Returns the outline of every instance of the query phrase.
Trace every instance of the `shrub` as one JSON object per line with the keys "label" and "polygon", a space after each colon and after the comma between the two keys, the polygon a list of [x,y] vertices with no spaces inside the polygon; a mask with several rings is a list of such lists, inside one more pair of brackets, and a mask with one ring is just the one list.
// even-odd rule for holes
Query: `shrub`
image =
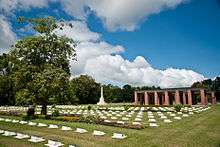
{"label": "shrub", "polygon": [[53,117],[56,117],[60,115],[59,110],[54,110],[52,114]]}
{"label": "shrub", "polygon": [[41,119],[45,119],[45,115],[37,115],[37,118]]}
{"label": "shrub", "polygon": [[130,105],[124,105],[124,109],[127,111],[130,107]]}
{"label": "shrub", "polygon": [[93,108],[89,105],[87,108],[89,111]]}
{"label": "shrub", "polygon": [[178,104],[176,105],[174,105],[174,107],[177,112],[179,112],[183,106],[184,105]]}
{"label": "shrub", "polygon": [[25,121],[33,119],[37,119],[39,117],[37,115],[29,116],[26,115],[22,117],[22,120],[27,120]]}
{"label": "shrub", "polygon": [[56,108],[56,105],[54,104],[53,103],[52,108]]}
{"label": "shrub", "polygon": [[49,115],[45,115],[45,119],[51,119],[51,116]]}
{"label": "shrub", "polygon": [[100,116],[81,116],[79,120],[80,122],[91,123],[98,123],[102,120],[98,117]]}
{"label": "shrub", "polygon": [[78,122],[80,118],[76,116],[59,116],[57,117],[53,117],[50,119],[62,121],[74,122]]}
{"label": "shrub", "polygon": [[27,116],[29,117],[34,116],[35,112],[35,108],[32,106],[30,106],[27,111]]}
{"label": "shrub", "polygon": [[79,121],[80,118],[76,116],[72,117],[64,116],[63,119],[64,121],[68,121],[73,122]]}
{"label": "shrub", "polygon": [[1,111],[0,114],[0,115],[11,116],[22,116],[22,113],[20,112],[15,111],[11,111],[5,112]]}
{"label": "shrub", "polygon": [[104,122],[100,122],[100,124],[111,126],[119,127],[133,129],[137,129],[138,130],[146,128],[146,126],[144,125],[134,125],[127,123],[123,124],[119,124],[115,122],[113,122],[107,123],[103,121]]}

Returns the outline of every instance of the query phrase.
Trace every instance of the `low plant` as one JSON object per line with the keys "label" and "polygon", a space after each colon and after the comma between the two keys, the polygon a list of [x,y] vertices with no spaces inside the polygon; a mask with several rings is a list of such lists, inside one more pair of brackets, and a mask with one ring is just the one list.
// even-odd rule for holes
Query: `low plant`
{"label": "low plant", "polygon": [[11,116],[21,116],[24,115],[20,112],[16,111],[7,111],[9,112],[5,111],[0,111],[0,115]]}
{"label": "low plant", "polygon": [[180,111],[183,106],[184,105],[179,104],[175,104],[177,105],[174,105],[174,109],[178,112]]}
{"label": "low plant", "polygon": [[35,107],[31,106],[30,106],[27,111],[27,116],[29,117],[34,116],[35,112]]}
{"label": "low plant", "polygon": [[51,108],[54,108],[55,110],[56,106],[54,103]]}
{"label": "low plant", "polygon": [[28,121],[27,120],[37,119],[39,117],[37,115],[29,116],[26,115],[22,117],[22,120]]}
{"label": "low plant", "polygon": [[35,113],[35,107],[34,106],[30,106],[27,111],[25,116],[22,117],[23,120],[28,120],[35,119],[36,118]]}
{"label": "low plant", "polygon": [[146,128],[146,126],[142,125],[134,125],[127,123],[123,124],[119,124],[116,122],[103,122],[105,121],[99,123],[105,125],[109,126],[113,126],[117,127],[126,128],[140,130]]}
{"label": "low plant", "polygon": [[56,117],[51,117],[51,119],[56,120],[62,121],[73,122],[78,122],[80,118],[81,117],[73,116],[60,116]]}
{"label": "low plant", "polygon": [[101,120],[99,116],[81,116],[79,120],[79,122],[92,123],[99,123]]}
{"label": "low plant", "polygon": [[45,119],[51,119],[51,116],[49,115],[45,115]]}
{"label": "low plant", "polygon": [[60,116],[59,109],[58,111],[57,109],[53,111],[52,116],[55,117]]}
{"label": "low plant", "polygon": [[89,105],[87,108],[89,111],[92,109],[92,106]]}
{"label": "low plant", "polygon": [[129,105],[124,105],[124,109],[127,111],[131,106]]}

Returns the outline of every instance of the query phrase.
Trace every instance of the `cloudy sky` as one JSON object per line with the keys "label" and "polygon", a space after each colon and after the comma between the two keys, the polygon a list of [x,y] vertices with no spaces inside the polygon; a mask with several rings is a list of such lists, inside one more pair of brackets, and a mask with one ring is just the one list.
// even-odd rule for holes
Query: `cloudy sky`
{"label": "cloudy sky", "polygon": [[71,68],[72,78],[82,74],[86,74],[90,75],[98,81],[105,84],[109,83],[117,85],[130,84],[137,86],[145,85],[149,86],[172,87],[179,87],[190,86],[193,82],[202,80],[206,78],[213,78],[220,75],[220,68],[219,64],[220,52],[220,4],[219,0],[0,0],[0,53],[9,52],[9,46],[18,40],[29,35],[33,35],[28,26],[22,26],[17,24],[16,20],[18,16],[33,17],[38,17],[53,16],[59,20],[62,19],[66,22],[73,24],[73,29],[67,26],[62,30],[54,30],[59,35],[64,35],[80,42],[77,48],[77,61],[71,61]]}

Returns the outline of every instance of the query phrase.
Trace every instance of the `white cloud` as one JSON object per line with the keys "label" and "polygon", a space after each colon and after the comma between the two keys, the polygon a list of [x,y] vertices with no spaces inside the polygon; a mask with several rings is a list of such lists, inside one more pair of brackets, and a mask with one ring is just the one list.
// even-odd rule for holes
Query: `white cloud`
{"label": "white cloud", "polygon": [[12,45],[13,45],[16,39],[16,35],[12,30],[11,24],[8,22],[4,16],[0,15],[0,35],[1,33],[0,38],[0,53],[7,52],[7,49]]}
{"label": "white cloud", "polygon": [[170,9],[174,9],[177,6],[189,0],[83,0],[79,1],[75,0],[71,1],[62,0],[61,2],[63,6],[65,11],[69,14],[79,19],[85,19],[88,15],[90,9],[90,12],[94,12],[103,22],[107,29],[111,31],[122,30],[132,31],[137,28],[138,24],[142,21],[148,18],[150,15],[159,13],[164,10]]}
{"label": "white cloud", "polygon": [[121,46],[113,46],[107,42],[101,41],[101,35],[97,33],[90,31],[85,22],[79,21],[68,21],[70,22],[66,22],[66,24],[72,23],[72,27],[68,26],[70,25],[65,25],[62,30],[59,29],[55,30],[55,33],[61,36],[65,36],[71,38],[76,41],[80,42],[77,47],[76,49],[77,57],[77,61],[72,61],[71,71],[73,75],[77,75],[82,73],[84,72],[84,68],[86,63],[88,59],[94,58],[101,55],[107,55],[115,53],[119,53],[124,51],[124,48]]}
{"label": "white cloud", "polygon": [[[64,23],[68,23],[63,27],[63,31],[57,30],[54,31],[59,35],[64,36],[65,34],[65,36],[73,39],[74,40],[83,42],[84,41],[95,41],[99,40],[99,39],[101,35],[97,33],[90,31],[89,28],[88,28],[86,23],[81,21],[71,21],[67,22]],[[72,28],[68,25],[68,24],[72,24]]]}
{"label": "white cloud", "polygon": [[102,55],[109,55],[115,53],[119,53],[124,51],[124,48],[120,46],[113,46],[105,42],[82,42],[77,46],[76,51],[77,57],[77,61],[73,61],[72,64],[71,70],[74,75],[80,74],[84,72],[85,68],[85,66],[88,62],[90,58],[91,59],[98,57]]}
{"label": "white cloud", "polygon": [[8,47],[9,49],[10,45],[13,45],[17,38],[16,39],[16,34],[12,31],[12,27],[10,22],[6,19],[6,16],[13,16],[15,11],[24,10],[28,10],[32,8],[40,8],[47,7],[48,5],[48,1],[46,0],[0,0],[0,35],[1,33],[0,40],[0,53],[7,52],[8,52]]}
{"label": "white cloud", "polygon": [[48,0],[0,0],[0,12],[6,15],[10,15],[13,14],[14,11],[21,10],[29,10],[31,8],[40,8],[47,7],[48,5]]}
{"label": "white cloud", "polygon": [[[97,80],[100,82],[104,83],[108,82],[113,83],[118,82],[116,83],[126,84],[126,83],[138,86],[148,85],[149,86],[159,86],[163,88],[170,87],[180,87],[191,86],[193,82],[200,81],[204,79],[204,76],[195,72],[191,70],[181,69],[177,69],[169,68],[165,70],[160,70],[152,68],[143,57],[138,57],[132,62],[130,62],[124,59],[119,55],[114,56],[108,55],[103,55],[98,57],[94,58],[88,60],[86,65],[85,68],[85,73],[86,73],[93,76]],[[139,63],[137,64],[136,65],[135,61],[141,59]],[[140,66],[141,63],[144,66]]]}
{"label": "white cloud", "polygon": [[86,0],[62,0],[60,1],[62,6],[64,7],[64,11],[68,14],[74,16],[76,16],[74,17],[82,20],[87,18],[86,17],[88,14],[86,10],[85,11],[85,6]]}
{"label": "white cloud", "polygon": [[204,79],[204,76],[195,72],[191,70],[169,68],[165,70],[161,70],[153,68],[146,60],[143,56],[137,56],[133,61],[129,61],[123,58],[120,54],[126,50],[121,45],[112,45],[106,42],[101,39],[100,34],[90,31],[85,22],[75,21],[70,21],[73,25],[72,29],[69,25],[62,30],[56,30],[57,34],[61,35],[65,35],[74,39],[80,42],[76,49],[77,57],[77,61],[71,61],[71,72],[73,77],[78,76],[82,74],[86,74],[90,75],[94,78],[99,82],[104,83],[110,83],[120,85],[126,84],[130,84],[138,86],[148,85],[149,86],[159,86],[163,88],[168,87],[180,87],[191,86],[192,83],[196,81],[200,81]]}

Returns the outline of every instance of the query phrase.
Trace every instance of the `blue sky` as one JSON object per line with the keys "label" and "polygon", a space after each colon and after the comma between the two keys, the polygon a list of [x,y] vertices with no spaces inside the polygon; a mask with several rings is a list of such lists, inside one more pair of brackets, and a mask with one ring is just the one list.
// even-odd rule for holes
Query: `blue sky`
{"label": "blue sky", "polygon": [[189,3],[180,6],[174,10],[165,11],[149,17],[148,20],[143,23],[139,24],[140,28],[132,32],[120,32],[110,33],[103,28],[101,22],[95,18],[90,20],[89,25],[91,29],[102,33],[103,37],[108,41],[115,44],[121,44],[127,48],[126,52],[122,55],[129,59],[134,59],[138,55],[142,55],[156,68],[164,69],[168,67],[185,68],[192,69],[211,78],[220,75],[220,6],[216,0],[194,0]]}
{"label": "blue sky", "polygon": [[[108,8],[105,4],[98,6],[94,3],[90,4],[67,2],[66,6],[62,0],[55,2],[51,2],[44,3],[48,0],[40,0],[39,3],[21,4],[27,0],[16,0],[18,2],[14,4],[14,9],[10,8],[5,5],[8,2],[3,0],[0,4],[2,3],[2,8],[0,10],[0,16],[2,15],[4,21],[11,25],[11,29],[17,39],[29,34],[31,34],[26,32],[20,32],[19,28],[24,27],[17,24],[16,19],[18,16],[33,17],[53,16],[59,19],[63,19],[66,21],[75,21],[77,20],[86,24],[90,32],[96,33],[101,36],[98,41],[104,41],[113,48],[119,45],[125,50],[117,53],[124,60],[129,60],[132,64],[138,55],[142,57],[155,69],[165,71],[169,68],[191,70],[208,78],[213,78],[220,75],[220,68],[219,64],[220,52],[220,4],[219,0],[180,0],[180,3],[175,2],[162,4],[162,0],[159,4],[154,4],[153,0],[147,0],[147,6],[152,4],[152,8],[158,5],[155,9],[151,9],[151,7],[140,12],[131,9],[134,8],[141,8],[141,4],[133,7],[129,10],[120,5],[121,10],[129,13],[118,12],[119,20],[117,17],[117,13],[111,12],[115,15],[102,14],[102,10]],[[112,81],[122,83],[130,82],[122,79],[118,81],[115,78],[105,79],[105,81]],[[84,5],[82,10],[80,9],[75,11],[73,6],[83,4]],[[141,58],[141,63],[143,63],[146,68],[147,64]],[[124,22],[131,23],[128,27]],[[125,20],[121,21],[120,17]],[[154,79],[150,79],[150,81],[154,81]],[[102,6],[107,8],[102,8]]]}

